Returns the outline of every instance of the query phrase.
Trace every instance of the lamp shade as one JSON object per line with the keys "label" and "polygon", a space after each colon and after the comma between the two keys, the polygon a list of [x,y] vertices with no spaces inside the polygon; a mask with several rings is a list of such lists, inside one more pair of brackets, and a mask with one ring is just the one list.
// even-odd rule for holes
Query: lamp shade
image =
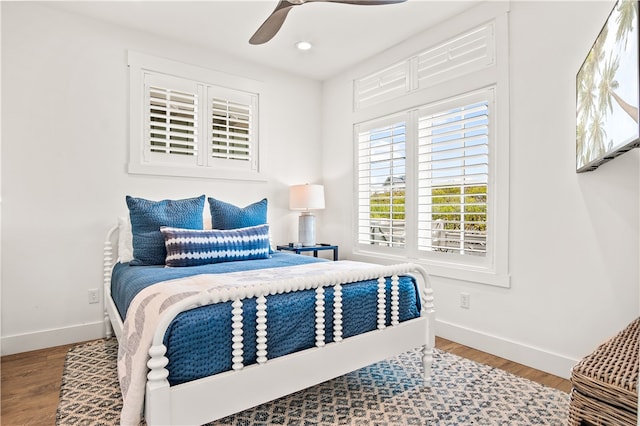
{"label": "lamp shade", "polygon": [[291,210],[310,210],[325,209],[324,189],[323,185],[307,184],[302,185],[295,185],[290,187],[289,202],[289,206]]}

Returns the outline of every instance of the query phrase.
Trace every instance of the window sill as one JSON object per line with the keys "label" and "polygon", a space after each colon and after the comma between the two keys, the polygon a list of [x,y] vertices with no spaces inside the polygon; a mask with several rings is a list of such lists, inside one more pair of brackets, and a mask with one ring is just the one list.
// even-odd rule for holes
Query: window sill
{"label": "window sill", "polygon": [[185,177],[213,179],[250,181],[263,182],[267,181],[266,176],[262,173],[256,171],[244,170],[222,169],[212,169],[204,167],[191,167],[165,166],[129,163],[128,168],[128,173],[133,174]]}
{"label": "window sill", "polygon": [[500,273],[475,267],[457,264],[444,264],[441,262],[435,262],[424,259],[409,258],[392,254],[386,254],[357,250],[353,250],[354,260],[369,262],[375,262],[385,264],[401,262],[410,262],[425,267],[429,275],[448,279],[457,280],[505,288],[510,288],[510,275],[507,273]]}

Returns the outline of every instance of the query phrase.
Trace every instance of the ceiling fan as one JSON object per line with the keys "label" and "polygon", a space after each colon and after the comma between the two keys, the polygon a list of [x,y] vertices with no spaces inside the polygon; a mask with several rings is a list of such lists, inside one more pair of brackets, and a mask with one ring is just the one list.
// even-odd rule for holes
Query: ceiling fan
{"label": "ceiling fan", "polygon": [[271,14],[258,29],[248,42],[251,44],[256,45],[265,43],[273,38],[282,26],[288,13],[293,7],[302,5],[306,3],[317,2],[325,2],[358,5],[380,5],[401,3],[407,0],[280,0],[273,12]]}

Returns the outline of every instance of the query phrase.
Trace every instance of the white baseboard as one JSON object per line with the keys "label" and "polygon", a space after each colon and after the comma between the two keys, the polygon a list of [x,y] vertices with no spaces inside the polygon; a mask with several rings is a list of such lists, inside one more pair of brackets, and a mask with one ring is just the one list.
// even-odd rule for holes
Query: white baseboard
{"label": "white baseboard", "polygon": [[[568,357],[478,331],[441,320],[436,320],[436,334],[440,337],[504,358],[567,379],[569,378],[571,369],[579,360]],[[1,341],[1,355],[7,355],[102,338],[105,334],[104,322],[92,323],[3,337]]]}
{"label": "white baseboard", "polygon": [[2,337],[0,344],[0,352],[3,356],[18,353],[41,349],[68,344],[87,341],[101,338],[105,336],[105,330],[104,323],[101,321],[92,323],[78,325],[55,329],[44,330],[36,332]]}
{"label": "white baseboard", "polygon": [[558,354],[492,335],[441,320],[436,320],[436,335],[443,338],[519,363],[566,379],[570,378],[572,368],[580,359],[574,359]]}

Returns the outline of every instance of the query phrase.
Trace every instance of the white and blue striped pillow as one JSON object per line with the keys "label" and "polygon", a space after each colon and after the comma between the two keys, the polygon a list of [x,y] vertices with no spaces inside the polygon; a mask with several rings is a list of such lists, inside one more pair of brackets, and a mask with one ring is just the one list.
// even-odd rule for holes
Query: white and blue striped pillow
{"label": "white and blue striped pillow", "polygon": [[161,226],[160,230],[164,238],[167,254],[165,262],[166,266],[175,267],[193,266],[232,261],[269,258],[269,226],[265,224],[256,226],[227,230],[197,230],[168,227]]}

